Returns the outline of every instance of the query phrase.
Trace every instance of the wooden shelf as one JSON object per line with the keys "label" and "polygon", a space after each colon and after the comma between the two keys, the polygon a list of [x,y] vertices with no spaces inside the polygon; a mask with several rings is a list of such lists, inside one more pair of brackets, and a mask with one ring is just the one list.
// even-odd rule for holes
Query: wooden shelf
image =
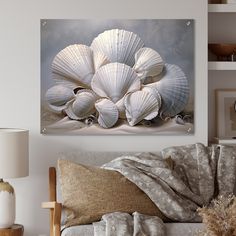
{"label": "wooden shelf", "polygon": [[213,62],[208,62],[208,70],[235,70],[236,72],[236,62],[219,62],[211,61]]}
{"label": "wooden shelf", "polygon": [[236,145],[236,139],[224,138],[214,138],[215,142],[218,144],[225,144],[232,145]]}
{"label": "wooden shelf", "polygon": [[232,3],[233,4],[208,4],[208,12],[213,13],[236,13],[236,4]]}

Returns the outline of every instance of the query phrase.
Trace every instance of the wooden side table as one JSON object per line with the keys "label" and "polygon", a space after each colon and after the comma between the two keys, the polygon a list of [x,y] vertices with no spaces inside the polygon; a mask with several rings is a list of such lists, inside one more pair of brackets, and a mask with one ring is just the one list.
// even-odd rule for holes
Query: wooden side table
{"label": "wooden side table", "polygon": [[4,229],[0,229],[0,236],[23,236],[24,229],[23,225],[15,224],[10,228]]}

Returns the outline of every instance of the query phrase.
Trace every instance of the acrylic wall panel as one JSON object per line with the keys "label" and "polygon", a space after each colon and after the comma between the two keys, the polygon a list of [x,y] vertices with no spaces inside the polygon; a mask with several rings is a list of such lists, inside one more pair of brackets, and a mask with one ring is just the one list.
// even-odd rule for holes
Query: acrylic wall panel
{"label": "acrylic wall panel", "polygon": [[41,133],[46,135],[50,134],[59,135],[166,135],[194,135],[195,70],[194,59],[195,52],[194,41],[195,35],[194,20],[188,19],[80,19],[67,20],[58,19],[42,19],[41,25]]}

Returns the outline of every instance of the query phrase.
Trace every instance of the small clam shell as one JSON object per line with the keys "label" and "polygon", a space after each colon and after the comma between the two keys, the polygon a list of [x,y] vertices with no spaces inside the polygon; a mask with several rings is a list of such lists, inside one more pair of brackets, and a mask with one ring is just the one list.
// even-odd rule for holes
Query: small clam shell
{"label": "small clam shell", "polygon": [[96,52],[100,52],[107,56],[107,57],[110,62],[117,62],[126,64],[132,67],[134,65],[135,59],[135,54],[138,50],[144,46],[144,44],[138,35],[137,35],[132,32],[120,29],[111,29],[113,30],[109,30],[105,31],[97,36],[93,41],[91,45],[91,48]]}
{"label": "small clam shell", "polygon": [[125,99],[126,115],[128,122],[132,127],[144,119],[149,120],[153,119],[154,118],[158,115],[159,107],[160,109],[160,104],[158,101],[152,94],[145,91],[136,91],[136,92],[128,94]]}
{"label": "small clam shell", "polygon": [[94,66],[93,55],[93,51],[88,46],[79,44],[74,44],[76,45],[71,45],[60,51],[56,56],[53,61],[52,66],[52,71],[53,73],[58,74],[63,77],[64,77],[65,82],[67,79],[71,82],[75,83],[79,85],[81,84],[89,87],[93,76],[95,71]]}
{"label": "small clam shell", "polygon": [[177,115],[175,118],[175,122],[180,125],[185,125],[185,123],[183,119],[180,115]]}
{"label": "small clam shell", "polygon": [[94,124],[97,123],[97,118],[96,117],[92,115],[92,116],[87,117],[84,122],[85,122],[85,124],[89,126]]}
{"label": "small clam shell", "polygon": [[114,126],[118,120],[119,114],[118,110],[116,106],[113,102],[108,99],[99,99],[95,104],[96,110],[97,110],[99,114],[98,121],[99,125],[104,128],[110,128]]}
{"label": "small clam shell", "polygon": [[68,103],[67,106],[68,107],[64,110],[67,115],[72,119],[76,120],[80,120],[86,118],[91,115],[95,112],[95,108],[94,105],[97,99],[97,96],[90,90],[81,90],[76,94],[76,98]]}
{"label": "small clam shell", "polygon": [[73,89],[61,85],[57,85],[48,89],[45,95],[46,101],[47,101],[50,108],[54,111],[58,112],[62,111],[65,107],[66,103],[74,98],[75,96]]}
{"label": "small clam shell", "polygon": [[101,97],[106,97],[113,101],[115,103],[118,101],[128,93],[131,92],[135,91],[140,89],[141,85],[141,83],[137,75],[134,70],[130,67],[124,64],[118,63],[110,63],[98,69],[93,78],[91,84],[92,89]]}
{"label": "small clam shell", "polygon": [[158,75],[162,72],[164,65],[164,63],[159,53],[154,50],[150,48],[145,47],[138,50],[135,55],[135,63],[134,67],[133,67],[136,72],[141,80],[143,80],[147,77],[153,77]]}
{"label": "small clam shell", "polygon": [[162,116],[171,117],[173,117],[183,111],[188,102],[189,96],[189,90],[188,81],[184,73],[181,68],[176,65],[174,65],[166,64],[163,73],[161,80],[151,84],[145,85],[145,86],[154,88],[155,89],[159,92],[162,98],[162,106],[160,111]]}

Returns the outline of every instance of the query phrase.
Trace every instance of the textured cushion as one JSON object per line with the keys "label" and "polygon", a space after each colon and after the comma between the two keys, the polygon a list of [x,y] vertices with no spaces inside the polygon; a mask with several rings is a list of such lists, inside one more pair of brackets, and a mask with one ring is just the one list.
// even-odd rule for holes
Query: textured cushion
{"label": "textured cushion", "polygon": [[136,211],[148,215],[156,215],[164,219],[165,218],[148,196],[135,185],[118,172],[104,169],[97,167],[88,166],[77,164],[67,160],[58,160],[58,166],[60,174],[60,180],[63,204],[66,208],[74,211],[75,215],[74,219],[67,220],[66,225],[67,226],[82,224],[88,224],[101,219],[101,216],[107,213],[118,211],[132,213]]}
{"label": "textured cushion", "polygon": [[[169,236],[190,236],[197,235],[197,234],[199,231],[204,229],[204,224],[200,223],[167,223],[165,224],[166,230],[166,235]],[[83,235],[90,236],[94,236],[93,225],[89,224],[91,225],[83,225],[70,227],[63,230],[61,236],[74,236]]]}

